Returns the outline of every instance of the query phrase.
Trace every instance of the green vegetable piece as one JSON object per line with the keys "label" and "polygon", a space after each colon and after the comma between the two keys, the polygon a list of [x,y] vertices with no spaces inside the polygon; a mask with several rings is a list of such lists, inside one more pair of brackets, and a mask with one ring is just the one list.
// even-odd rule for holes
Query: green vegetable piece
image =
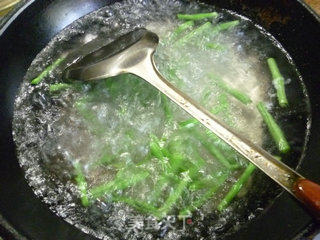
{"label": "green vegetable piece", "polygon": [[213,156],[223,165],[227,168],[232,170],[238,168],[238,167],[239,166],[230,164],[230,163],[221,151],[217,147],[212,144],[207,143],[209,142],[202,141],[202,143]]}
{"label": "green vegetable piece", "polygon": [[265,103],[260,102],[259,104],[258,102],[257,108],[261,115],[268,128],[268,129],[280,152],[285,153],[287,153],[290,149],[289,143],[287,141],[281,129],[272,116],[268,111],[264,104]]}
{"label": "green vegetable piece", "polygon": [[75,180],[77,184],[79,191],[80,189],[81,197],[81,202],[84,207],[88,207],[90,204],[89,198],[88,195],[87,187],[87,183],[85,179],[85,177],[82,171],[82,166],[78,163],[74,163],[75,173],[76,175]]}
{"label": "green vegetable piece", "polygon": [[213,27],[212,32],[215,33],[222,31],[227,30],[234,27],[239,24],[239,20],[234,20],[236,21],[232,21],[221,23]]}
{"label": "green vegetable piece", "polygon": [[178,35],[188,29],[194,26],[194,21],[188,21],[186,22],[181,24],[174,30],[173,35],[176,35],[174,36]]}
{"label": "green vegetable piece", "polygon": [[199,133],[195,131],[193,131],[193,134],[201,143],[207,150],[210,154],[211,154],[224,166],[228,169],[233,170],[237,168],[239,168],[238,167],[237,163],[236,165],[231,164],[220,150],[220,149],[215,146],[215,145],[211,143],[203,136]]}
{"label": "green vegetable piece", "polygon": [[194,26],[194,21],[188,21],[178,25],[178,26],[170,35],[163,39],[159,39],[161,40],[161,44],[169,46],[170,45],[185,31]]}
{"label": "green vegetable piece", "polygon": [[164,203],[158,210],[161,217],[165,217],[166,215],[172,208],[181,196],[183,192],[187,187],[187,186],[190,182],[190,179],[186,173],[185,175],[184,173],[183,178],[175,189],[171,191],[170,195],[169,196]]}
{"label": "green vegetable piece", "polygon": [[122,202],[127,204],[140,212],[147,214],[151,214],[156,217],[158,217],[159,216],[158,211],[155,207],[151,205],[146,202],[138,200],[123,196],[113,196],[112,199],[112,201],[117,202]]}
{"label": "green vegetable piece", "polygon": [[50,93],[52,93],[67,89],[73,86],[71,84],[63,83],[58,83],[56,84],[51,84],[49,88]]}
{"label": "green vegetable piece", "polygon": [[120,170],[114,180],[101,185],[96,187],[91,190],[92,197],[95,199],[112,192],[119,190],[123,190],[134,185],[143,180],[149,176],[149,172],[143,169],[135,167],[127,167],[126,169]]}
{"label": "green vegetable piece", "polygon": [[272,75],[273,80],[273,84],[276,90],[278,101],[280,106],[282,107],[286,107],[288,106],[288,102],[285,90],[284,79],[280,72],[276,62],[274,58],[269,58],[267,61],[270,71]]}
{"label": "green vegetable piece", "polygon": [[200,122],[196,119],[193,118],[186,120],[179,123],[180,128],[191,128],[199,124]]}
{"label": "green vegetable piece", "polygon": [[191,212],[203,205],[208,199],[212,197],[214,193],[218,190],[228,177],[228,174],[224,173],[217,177],[216,181],[213,183],[211,183],[211,186],[207,192],[202,195],[202,196],[192,203],[192,204],[181,211],[180,210],[179,216],[190,216]]}
{"label": "green vegetable piece", "polygon": [[163,159],[164,155],[163,156],[162,150],[160,146],[159,140],[155,135],[151,135],[151,139],[152,139],[150,143],[150,150],[151,154],[159,159]]}
{"label": "green vegetable piece", "polygon": [[243,185],[247,182],[250,177],[252,173],[256,168],[253,164],[249,163],[249,164],[245,170],[237,181],[232,187],[225,197],[224,198],[219,204],[217,208],[220,211],[224,210],[239,192]]}
{"label": "green vegetable piece", "polygon": [[31,81],[32,86],[33,85],[36,85],[40,83],[43,79],[45,77],[55,68],[63,61],[64,61],[65,58],[59,58],[49,66],[37,77]]}
{"label": "green vegetable piece", "polygon": [[181,38],[175,43],[178,44],[182,44],[189,41],[191,39],[195,37],[203,34],[211,28],[212,24],[209,22],[207,22],[205,23],[199,27],[193,30]]}
{"label": "green vegetable piece", "polygon": [[215,75],[211,73],[207,75],[210,79],[214,80],[218,87],[220,88],[238,100],[243,103],[246,104],[252,103],[252,101],[248,95],[244,93],[229,86],[218,77]]}
{"label": "green vegetable piece", "polygon": [[169,173],[171,170],[169,165],[165,157],[164,153],[163,148],[161,148],[159,139],[154,135],[151,135],[150,150],[151,155],[152,155],[159,159],[160,163],[162,167],[162,169],[165,173]]}
{"label": "green vegetable piece", "polygon": [[225,50],[225,47],[219,44],[215,43],[207,43],[205,46],[206,48],[219,51]]}
{"label": "green vegetable piece", "polygon": [[177,74],[177,69],[170,68],[167,72],[169,80],[174,81],[177,86],[182,86],[183,82],[183,80],[178,77]]}
{"label": "green vegetable piece", "polygon": [[175,184],[181,180],[175,175],[170,173],[168,174],[163,174],[159,179],[155,185],[155,188],[152,194],[152,201],[154,202],[158,200],[161,196],[163,192],[163,191],[167,186],[171,186]]}
{"label": "green vegetable piece", "polygon": [[218,95],[217,101],[217,105],[216,105],[212,108],[210,112],[215,115],[221,113],[222,113],[227,116],[225,117],[227,118],[229,117],[230,105],[229,99],[225,93],[222,93]]}
{"label": "green vegetable piece", "polygon": [[211,13],[206,13],[190,14],[179,14],[177,15],[178,19],[183,20],[200,20],[208,18],[214,18],[218,17],[218,13],[216,12],[209,12]]}

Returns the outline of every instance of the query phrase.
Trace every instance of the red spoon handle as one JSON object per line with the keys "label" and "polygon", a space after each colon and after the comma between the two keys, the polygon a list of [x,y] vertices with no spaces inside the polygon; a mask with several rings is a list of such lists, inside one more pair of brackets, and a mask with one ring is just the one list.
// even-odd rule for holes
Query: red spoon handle
{"label": "red spoon handle", "polygon": [[301,178],[297,180],[294,191],[298,199],[305,203],[308,208],[312,211],[317,218],[320,218],[320,185],[317,184],[309,180]]}

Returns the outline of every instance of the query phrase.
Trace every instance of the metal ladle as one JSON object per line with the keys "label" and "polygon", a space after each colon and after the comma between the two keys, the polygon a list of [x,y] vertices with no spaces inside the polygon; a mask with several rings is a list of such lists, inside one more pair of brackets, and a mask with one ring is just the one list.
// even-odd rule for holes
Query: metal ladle
{"label": "metal ladle", "polygon": [[78,57],[66,70],[63,76],[67,79],[74,79],[84,81],[103,79],[125,73],[131,73],[140,77],[152,85],[168,97],[215,134],[255,165],[295,197],[309,208],[316,217],[320,217],[320,186],[313,182],[308,180],[261,148],[253,144],[230,129],[225,125],[219,121],[209,112],[185,94],[175,87],[160,74],[155,65],[153,56],[156,50],[159,40],[156,34],[145,29],[137,29],[122,36],[117,40],[94,51],[95,43],[90,43],[82,47],[81,53]]}

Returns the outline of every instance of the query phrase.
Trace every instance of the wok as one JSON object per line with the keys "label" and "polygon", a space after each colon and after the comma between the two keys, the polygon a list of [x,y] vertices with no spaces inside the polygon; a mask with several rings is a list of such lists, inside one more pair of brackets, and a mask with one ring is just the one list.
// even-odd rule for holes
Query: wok
{"label": "wok", "polygon": [[[75,20],[88,13],[114,2],[114,0],[38,0],[24,2],[19,9],[10,16],[0,29],[0,101],[0,130],[1,134],[0,143],[0,212],[2,216],[0,220],[10,227],[17,239],[69,239],[96,239],[82,232],[51,212],[45,203],[36,197],[24,178],[24,174],[18,163],[12,138],[12,123],[14,100],[21,82],[31,62],[35,57],[58,32]],[[265,28],[277,39],[290,54],[302,75],[310,97],[313,121],[311,127],[309,139],[303,160],[299,165],[299,171],[310,179],[319,182],[320,173],[319,168],[320,143],[317,138],[320,132],[320,100],[320,70],[319,66],[320,60],[320,19],[301,2],[292,0],[269,1],[263,0],[256,1],[244,0],[216,0],[206,2],[221,8],[232,10],[251,19]],[[281,193],[276,199],[259,217],[249,222],[246,227],[225,238],[227,239],[292,239],[306,228],[313,220],[301,205],[286,193]]]}

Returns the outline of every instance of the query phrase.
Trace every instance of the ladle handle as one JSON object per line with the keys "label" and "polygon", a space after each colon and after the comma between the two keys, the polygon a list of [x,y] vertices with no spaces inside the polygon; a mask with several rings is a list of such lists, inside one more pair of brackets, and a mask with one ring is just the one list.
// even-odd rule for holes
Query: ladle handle
{"label": "ladle handle", "polygon": [[318,213],[315,215],[320,221],[320,185],[317,184],[307,179],[301,178],[299,179],[298,179],[294,187],[294,192],[297,198],[307,206],[312,212],[313,213]]}
{"label": "ladle handle", "polygon": [[230,129],[218,120],[209,112],[197,103],[166,80],[159,72],[154,65],[153,53],[132,67],[126,68],[126,72],[132,73],[144,79],[163,93],[211,131],[255,165],[290,193],[312,210],[315,216],[320,216],[319,199],[319,194],[320,190],[318,185],[307,180],[283,163],[274,158],[274,157],[263,149],[253,144]]}

